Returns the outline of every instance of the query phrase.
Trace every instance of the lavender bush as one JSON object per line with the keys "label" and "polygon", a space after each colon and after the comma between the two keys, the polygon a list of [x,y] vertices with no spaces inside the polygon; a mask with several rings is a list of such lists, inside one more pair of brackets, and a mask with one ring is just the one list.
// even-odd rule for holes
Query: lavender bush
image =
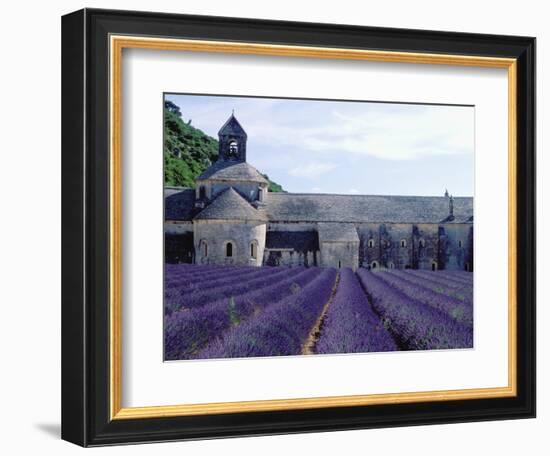
{"label": "lavender bush", "polygon": [[256,279],[267,274],[271,274],[281,270],[287,270],[287,268],[272,268],[268,271],[265,270],[259,271],[258,268],[248,267],[249,268],[238,270],[231,270],[226,274],[216,274],[215,276],[209,275],[180,278],[177,286],[166,288],[164,293],[166,306],[169,312],[177,309],[182,301],[196,293],[202,293],[206,288],[210,290],[223,287],[237,282]]}
{"label": "lavender bush", "polygon": [[399,349],[396,345],[392,337],[384,327],[380,319],[373,310],[355,274],[349,269],[341,270],[339,285],[334,298],[328,309],[321,328],[321,333],[315,347],[315,353],[348,353],[371,352],[394,351]]}
{"label": "lavender bush", "polygon": [[330,297],[336,277],[336,271],[332,269],[323,269],[321,274],[299,292],[289,296],[276,304],[270,306],[260,315],[237,326],[199,353],[198,358],[218,358],[293,355],[300,354],[302,346],[325,305]]}
{"label": "lavender bush", "polygon": [[414,270],[402,271],[394,270],[393,273],[402,278],[419,283],[423,286],[439,293],[447,294],[471,305],[473,302],[473,284],[459,283],[439,275],[433,272],[420,270]]}
{"label": "lavender bush", "polygon": [[200,308],[175,312],[169,316],[165,317],[165,360],[186,359],[196,357],[197,351],[214,338],[222,336],[225,331],[240,324],[248,318],[258,316],[268,307],[290,295],[296,294],[316,277],[320,275],[321,270],[316,268],[301,270],[293,270],[293,274],[264,288],[251,291],[242,295],[235,295],[231,298],[219,300],[208,304]]}
{"label": "lavender bush", "polygon": [[450,271],[444,270],[446,271],[436,271],[436,275],[461,283],[472,284],[473,282],[473,274],[468,272],[460,271]]}
{"label": "lavender bush", "polygon": [[367,292],[374,309],[382,318],[384,324],[399,341],[402,347],[409,350],[449,349],[464,348],[471,348],[473,344],[473,331],[471,327],[458,322],[439,309],[434,308],[408,296],[391,286],[377,275],[361,268],[358,273],[360,279]]}
{"label": "lavender bush", "polygon": [[[303,346],[333,290],[336,274],[334,269],[197,265],[178,264],[165,266],[165,360],[260,356],[295,355],[302,352]],[[372,273],[361,269],[356,276],[350,269],[342,269],[338,287],[329,306],[314,347],[314,353],[356,353],[361,352],[471,347],[473,342],[472,317],[472,274],[459,271],[397,271]]]}
{"label": "lavender bush", "polygon": [[418,280],[414,282],[401,276],[388,272],[379,272],[375,274],[394,289],[399,291],[412,300],[418,301],[433,307],[444,312],[452,318],[459,322],[467,325],[471,327],[473,324],[473,308],[471,302],[467,303],[450,296],[436,292],[418,283]]}
{"label": "lavender bush", "polygon": [[285,277],[289,277],[296,274],[300,270],[304,268],[272,268],[266,267],[260,268],[251,276],[246,277],[246,280],[237,281],[232,276],[215,288],[205,287],[199,289],[195,289],[190,293],[182,293],[165,300],[165,314],[169,314],[173,312],[184,308],[188,309],[200,307],[210,302],[243,294],[256,289],[267,286]]}
{"label": "lavender bush", "polygon": [[231,267],[211,266],[203,266],[193,265],[193,269],[185,268],[174,269],[176,268],[165,269],[165,289],[180,287],[186,284],[191,284],[203,281],[215,280],[248,272],[258,271],[256,267],[251,267],[247,266],[241,267],[229,266]]}

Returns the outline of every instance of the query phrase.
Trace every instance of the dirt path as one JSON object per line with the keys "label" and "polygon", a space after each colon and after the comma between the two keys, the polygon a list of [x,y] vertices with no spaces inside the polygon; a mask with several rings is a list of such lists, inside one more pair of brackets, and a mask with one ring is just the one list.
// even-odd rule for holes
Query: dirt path
{"label": "dirt path", "polygon": [[339,284],[340,278],[340,272],[338,272],[335,281],[331,294],[328,301],[324,306],[320,315],[315,324],[311,330],[305,342],[302,346],[301,355],[309,355],[314,354],[314,350],[317,342],[319,338],[324,320],[327,312],[330,305],[333,301]]}

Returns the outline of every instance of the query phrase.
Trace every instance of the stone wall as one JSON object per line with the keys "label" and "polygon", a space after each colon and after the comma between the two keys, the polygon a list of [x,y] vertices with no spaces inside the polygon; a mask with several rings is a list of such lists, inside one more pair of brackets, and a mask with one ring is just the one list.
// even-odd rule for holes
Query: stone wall
{"label": "stone wall", "polygon": [[310,267],[318,266],[319,251],[298,252],[291,249],[265,249],[263,263],[264,266],[278,266],[299,267],[303,266]]}
{"label": "stone wall", "polygon": [[[221,221],[172,222],[168,220],[165,224],[165,256],[172,262],[183,262],[194,261],[199,264],[232,264],[258,266],[263,265],[352,267],[411,269],[440,269],[473,271],[473,224],[357,224],[359,242],[320,242],[320,250],[303,252],[292,249],[265,249],[266,229],[273,231],[310,231],[315,229],[315,224],[305,223],[290,223],[272,222],[268,224],[257,222],[249,223]],[[231,257],[226,256],[226,242],[234,243]],[[255,258],[252,257],[251,246],[252,242],[256,242]],[[204,256],[204,247],[201,243],[206,242],[208,253]],[[186,242],[191,234],[194,242]]]}
{"label": "stone wall", "polygon": [[440,235],[441,248],[440,255],[441,260],[445,265],[445,269],[452,270],[473,270],[473,227],[462,224],[448,224],[443,226]]}
{"label": "stone wall", "polygon": [[321,258],[320,265],[323,267],[346,268],[351,268],[355,271],[359,265],[359,242],[320,242],[320,248]]}
{"label": "stone wall", "polygon": [[166,234],[182,234],[190,232],[193,233],[194,229],[193,226],[193,222],[189,221],[165,221],[164,225],[164,229]]}
{"label": "stone wall", "polygon": [[[210,264],[252,266],[261,266],[263,261],[266,233],[266,224],[259,222],[216,221],[210,220],[200,220],[194,222],[195,264]],[[232,244],[231,251],[231,257],[227,255],[228,251],[227,246],[228,242]],[[251,251],[251,244],[255,244],[255,252]]]}
{"label": "stone wall", "polygon": [[413,268],[420,269],[427,269],[429,270],[442,268],[443,264],[441,261],[440,249],[439,226],[434,224],[419,224],[417,225],[413,225],[414,239],[413,249],[412,253],[414,260],[412,263]]}
{"label": "stone wall", "polygon": [[164,231],[165,233],[164,240],[165,263],[192,263],[194,258],[194,235],[192,222],[175,222],[167,221],[164,225]]}
{"label": "stone wall", "polygon": [[[292,245],[280,246],[283,248],[266,248],[264,255],[264,265],[271,266],[304,266],[308,267],[319,266],[320,260],[320,255],[317,241],[299,245],[296,245],[296,240],[294,239]],[[269,222],[266,230],[270,233],[297,233],[312,232],[317,238],[317,223],[288,222]],[[315,246],[310,245],[315,243]]]}
{"label": "stone wall", "polygon": [[403,269],[434,269],[473,270],[473,228],[471,224],[359,224],[358,231],[360,239],[359,254],[359,264],[363,267],[375,267]]}

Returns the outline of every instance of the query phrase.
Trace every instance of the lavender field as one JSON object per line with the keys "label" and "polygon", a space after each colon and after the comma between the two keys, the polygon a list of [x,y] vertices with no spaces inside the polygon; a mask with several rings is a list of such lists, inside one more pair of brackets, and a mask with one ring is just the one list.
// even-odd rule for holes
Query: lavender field
{"label": "lavender field", "polygon": [[165,267],[164,330],[165,359],[170,360],[348,353],[383,352],[391,351],[469,348],[473,346],[473,274],[460,271],[384,270],[373,272],[361,269],[354,273],[351,269],[311,268],[210,266],[178,264]]}

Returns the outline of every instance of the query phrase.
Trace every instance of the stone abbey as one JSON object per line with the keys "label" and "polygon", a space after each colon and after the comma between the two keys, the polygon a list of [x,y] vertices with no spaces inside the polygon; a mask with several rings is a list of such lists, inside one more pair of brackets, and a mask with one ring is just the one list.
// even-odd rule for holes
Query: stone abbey
{"label": "stone abbey", "polygon": [[442,197],[276,193],[268,192],[268,180],[246,161],[247,147],[247,134],[233,114],[219,131],[219,159],[196,178],[196,189],[165,187],[165,262],[170,263],[269,266],[274,265],[367,268],[450,270],[473,271],[473,197],[452,197],[446,192]]}

